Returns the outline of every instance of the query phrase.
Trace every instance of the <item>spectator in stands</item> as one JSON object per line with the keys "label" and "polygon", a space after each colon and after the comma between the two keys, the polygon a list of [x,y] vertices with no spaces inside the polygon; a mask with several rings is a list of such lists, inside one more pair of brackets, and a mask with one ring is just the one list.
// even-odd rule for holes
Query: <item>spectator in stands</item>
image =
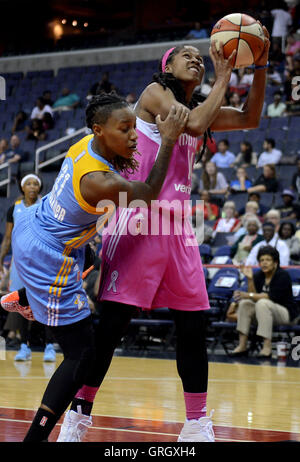
{"label": "spectator in stands", "polygon": [[255,180],[254,185],[250,188],[248,189],[248,193],[250,194],[254,192],[277,192],[279,186],[278,183],[276,176],[276,169],[274,165],[272,164],[268,164],[263,166],[263,173]]}
{"label": "spectator in stands", "polygon": [[[24,151],[20,148],[20,140],[18,136],[16,135],[12,135],[10,140],[10,144],[5,154],[4,161],[12,164],[20,162],[24,160],[25,160],[25,155]],[[2,163],[1,160],[0,158],[0,163]]]}
{"label": "spectator in stands", "polygon": [[280,226],[278,233],[279,238],[283,240],[287,245],[289,249],[290,253],[290,264],[295,265],[300,265],[300,242],[299,238],[295,235],[296,231],[295,225],[291,222],[283,222]]}
{"label": "spectator in stands", "polygon": [[240,81],[239,82],[239,87],[245,88],[246,92],[249,89],[252,84],[254,77],[254,68],[250,67],[246,67],[248,68],[243,68],[239,70]]}
{"label": "spectator in stands", "polygon": [[267,70],[267,85],[280,86],[282,83],[282,79],[280,73],[274,69],[274,66],[270,64]]}
{"label": "spectator in stands", "polygon": [[208,34],[205,28],[203,28],[201,23],[200,21],[196,21],[194,24],[194,28],[190,30],[188,34],[185,38],[188,39],[197,39],[208,38]]}
{"label": "spectator in stands", "polygon": [[43,97],[39,97],[36,101],[36,105],[33,109],[30,117],[32,120],[35,119],[39,119],[39,120],[43,119],[44,114],[47,112],[52,116],[53,116],[53,111],[51,107],[44,101]]}
{"label": "spectator in stands", "polygon": [[280,223],[281,215],[279,210],[273,209],[271,209],[266,213],[265,218],[265,222],[271,222],[275,227],[275,233],[278,233],[280,227]]}
{"label": "spectator in stands", "polygon": [[298,198],[300,198],[300,156],[297,161],[297,170],[294,174],[292,178],[291,187],[296,194],[297,194]]}
{"label": "spectator in stands", "polygon": [[16,115],[13,122],[12,129],[12,134],[14,134],[17,132],[22,132],[26,130],[26,127],[28,123],[28,118],[27,114],[23,111],[19,111]]}
{"label": "spectator in stands", "polygon": [[129,93],[128,93],[125,99],[126,99],[126,100],[129,104],[131,108],[134,108],[134,106],[137,100],[136,94],[133,92]]}
{"label": "spectator in stands", "polygon": [[229,94],[229,106],[232,107],[239,109],[242,109],[244,103],[243,102],[240,95],[236,92],[233,92]]}
{"label": "spectator in stands", "polygon": [[211,162],[207,162],[203,170],[202,177],[199,183],[199,195],[204,190],[208,191],[212,195],[217,195],[226,193],[228,189],[228,184],[225,177],[222,173],[218,171],[215,163]]}
{"label": "spectator in stands", "polygon": [[[202,96],[207,97],[212,89],[215,83],[215,76],[213,75],[208,75],[200,86],[199,91]],[[198,91],[198,87],[196,87],[194,91]]]}
{"label": "spectator in stands", "polygon": [[43,93],[43,98],[46,104],[47,105],[51,107],[53,106],[52,93],[50,90],[45,90]]}
{"label": "spectator in stands", "polygon": [[260,247],[268,245],[276,248],[279,253],[280,257],[280,263],[284,266],[289,266],[289,259],[290,255],[288,246],[283,240],[279,239],[278,235],[275,231],[275,225],[270,222],[265,222],[263,225],[263,234],[264,240],[255,245],[247,258],[246,263],[247,266],[256,266],[258,263],[257,257]]}
{"label": "spectator in stands", "polygon": [[283,200],[283,205],[277,206],[276,209],[280,211],[281,217],[283,219],[295,219],[299,220],[300,218],[300,205],[296,203],[295,202],[296,197],[293,191],[289,189],[284,189],[281,195],[281,196]]}
{"label": "spectator in stands", "polygon": [[[212,156],[217,152],[217,144],[214,138],[212,136],[210,140],[210,138],[208,138],[206,144],[207,152],[204,153],[202,157],[201,161],[203,165],[207,162],[211,160]],[[203,142],[203,137],[201,137],[198,142],[197,144],[196,151],[196,160],[198,154],[199,156],[202,150]]]}
{"label": "spectator in stands", "polygon": [[262,359],[267,358],[271,358],[272,352],[272,339],[273,325],[282,324],[289,324],[297,314],[297,308],[293,298],[292,283],[288,272],[280,268],[281,261],[280,256],[277,250],[270,246],[263,246],[258,253],[258,259],[260,270],[253,274],[252,268],[246,267],[242,267],[242,272],[246,276],[248,284],[248,292],[234,291],[234,300],[238,303],[237,318],[237,330],[239,333],[239,344],[231,354],[234,357],[248,355],[247,345],[250,328],[253,321],[257,320],[257,329],[256,334],[263,338],[263,346],[257,357]]}
{"label": "spectator in stands", "polygon": [[46,131],[48,130],[53,129],[54,125],[54,120],[50,114],[49,113],[45,113],[42,119],[42,125],[44,130]]}
{"label": "spectator in stands", "polygon": [[251,143],[247,141],[243,141],[240,145],[240,151],[236,157],[234,164],[235,167],[242,167],[246,168],[250,166],[256,166],[257,162],[257,153],[253,151],[252,145]]}
{"label": "spectator in stands", "polygon": [[208,137],[204,150],[202,153],[203,147],[203,137],[201,137],[198,141],[196,149],[195,156],[194,170],[201,168],[201,167],[204,168],[207,162],[210,162],[213,156],[217,151],[217,145],[215,139],[212,137]]}
{"label": "spectator in stands", "polygon": [[286,62],[289,67],[293,67],[292,58],[296,55],[300,53],[300,41],[296,38],[295,34],[292,33],[287,36],[287,42],[285,50]]}
{"label": "spectator in stands", "polygon": [[71,93],[69,89],[66,86],[62,91],[61,96],[54,102],[53,106],[53,110],[57,111],[58,110],[63,111],[67,110],[71,110],[75,108],[79,105],[80,101],[80,99],[78,95],[74,93]]}
{"label": "spectator in stands", "polygon": [[43,126],[43,124],[42,120],[38,119],[33,119],[30,124],[27,128],[27,140],[45,140],[47,135]]}
{"label": "spectator in stands", "polygon": [[286,108],[286,104],[282,101],[282,95],[281,91],[275,91],[273,95],[273,103],[269,104],[267,107],[267,116],[270,117],[280,117],[285,115]]}
{"label": "spectator in stands", "polygon": [[230,186],[230,192],[233,193],[240,192],[244,192],[248,190],[252,185],[252,183],[249,179],[247,175],[246,169],[243,167],[239,167],[236,172],[236,179],[231,181]]}
{"label": "spectator in stands", "polygon": [[239,79],[236,71],[233,70],[231,74],[230,80],[228,85],[229,89],[231,92],[235,92],[236,88],[238,87]]}
{"label": "spectator in stands", "polygon": [[235,160],[235,156],[232,152],[228,151],[229,143],[227,139],[224,139],[218,142],[218,150],[211,159],[211,162],[215,163],[218,168],[228,168],[233,166]]}
{"label": "spectator in stands", "polygon": [[203,204],[199,204],[195,205],[192,209],[192,215],[194,215],[195,214],[197,210],[201,209],[201,210],[203,214],[204,220],[212,221],[217,219],[219,216],[219,207],[211,201],[211,197],[209,193],[209,192],[205,190],[201,192],[200,198],[203,202]]}
{"label": "spectator in stands", "polygon": [[256,201],[250,200],[246,203],[245,208],[245,214],[249,214],[250,213],[255,215],[256,217],[258,212],[259,206],[259,205]]}
{"label": "spectator in stands", "polygon": [[[254,202],[249,201],[246,205],[246,212],[242,215],[240,216],[241,224],[240,228],[235,232],[233,237],[231,241],[233,243],[232,244],[237,242],[238,240],[242,235],[247,233],[246,223],[249,218],[253,218],[253,217],[257,218],[258,221],[261,225],[262,219],[257,215],[257,211],[258,205],[253,201]],[[259,229],[258,233],[262,235],[261,227],[259,227]]]}
{"label": "spectator in stands", "polygon": [[9,143],[8,143],[7,139],[3,138],[1,139],[0,140],[0,163],[3,163],[5,158],[5,155],[9,147]]}
{"label": "spectator in stands", "polygon": [[222,212],[222,217],[217,220],[213,228],[214,232],[214,236],[219,232],[235,232],[238,228],[240,226],[240,222],[239,218],[236,218],[236,212],[235,203],[232,201],[226,201],[223,207]]}
{"label": "spectator in stands", "polygon": [[273,27],[271,35],[272,39],[278,39],[279,43],[283,43],[287,35],[288,35],[289,29],[292,24],[292,18],[291,14],[287,11],[288,7],[284,0],[279,0],[277,7],[271,10],[271,14],[274,18]]}
{"label": "spectator in stands", "polygon": [[268,138],[264,140],[263,147],[264,151],[261,153],[258,159],[257,167],[263,167],[268,164],[271,164],[275,165],[279,163],[280,159],[282,156],[282,151],[275,148],[275,140],[272,138]]}
{"label": "spectator in stands", "polygon": [[93,84],[89,91],[87,98],[88,99],[89,99],[97,94],[99,94],[103,92],[105,93],[109,93],[117,89],[115,87],[110,81],[109,78],[109,72],[103,72],[101,80]]}
{"label": "spectator in stands", "polygon": [[271,48],[269,54],[269,58],[270,64],[274,66],[274,68],[281,66],[284,62],[286,57],[284,53],[282,52],[280,43],[277,41],[273,41],[275,42],[271,43]]}
{"label": "spectator in stands", "polygon": [[[263,217],[268,211],[269,209],[270,208],[265,205],[260,203],[261,196],[260,195],[258,192],[253,192],[248,195],[248,202],[246,205],[246,207],[249,202],[256,202],[258,206],[256,213],[258,217]],[[242,207],[238,212],[240,216],[246,213],[246,208],[244,207]]]}
{"label": "spectator in stands", "polygon": [[232,245],[230,253],[230,257],[232,258],[233,264],[237,265],[244,264],[250,252],[255,245],[264,239],[262,235],[258,233],[262,225],[256,215],[248,214],[244,219],[242,217],[242,222],[244,230],[243,235],[242,233],[236,242]]}

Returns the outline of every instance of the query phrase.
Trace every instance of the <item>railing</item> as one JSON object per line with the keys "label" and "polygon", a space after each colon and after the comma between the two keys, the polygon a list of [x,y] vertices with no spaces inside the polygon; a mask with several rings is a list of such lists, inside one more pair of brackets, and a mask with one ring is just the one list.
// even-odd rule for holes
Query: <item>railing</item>
{"label": "railing", "polygon": [[11,176],[11,164],[7,162],[0,165],[0,171],[6,168],[8,169],[7,174],[7,178],[0,180],[0,187],[7,185],[6,186],[6,193],[7,197],[10,197]]}
{"label": "railing", "polygon": [[51,158],[41,162],[39,162],[40,156],[41,153],[57,145],[75,137],[76,136],[82,133],[86,133],[88,129],[86,128],[88,127],[84,127],[80,129],[75,131],[71,134],[58,139],[45,145],[41,147],[36,150],[35,161],[35,170],[36,174],[38,174],[40,169],[41,169],[46,166],[50,165],[58,160],[64,158],[67,152],[68,151],[66,151],[55,156]]}

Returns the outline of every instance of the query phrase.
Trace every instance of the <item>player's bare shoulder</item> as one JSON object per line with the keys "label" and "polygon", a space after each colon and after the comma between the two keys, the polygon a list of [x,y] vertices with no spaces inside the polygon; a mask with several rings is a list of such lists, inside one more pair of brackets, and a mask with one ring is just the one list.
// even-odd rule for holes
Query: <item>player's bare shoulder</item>
{"label": "player's bare shoulder", "polygon": [[140,97],[135,109],[136,115],[146,121],[146,122],[155,123],[155,118],[159,113],[164,119],[167,115],[172,105],[177,105],[177,103],[173,93],[169,88],[164,88],[159,83],[153,82],[147,86]]}

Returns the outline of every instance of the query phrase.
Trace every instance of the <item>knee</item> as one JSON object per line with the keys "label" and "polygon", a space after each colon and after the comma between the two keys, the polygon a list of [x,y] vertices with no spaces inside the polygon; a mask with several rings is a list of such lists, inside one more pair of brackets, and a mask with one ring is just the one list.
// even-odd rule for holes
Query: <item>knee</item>
{"label": "knee", "polygon": [[240,316],[246,313],[250,310],[249,300],[245,299],[244,299],[240,301],[238,305],[238,309],[237,313],[239,317]]}
{"label": "knee", "polygon": [[255,309],[256,311],[260,311],[265,310],[270,308],[270,306],[272,303],[270,300],[266,299],[261,299],[257,301],[255,305]]}

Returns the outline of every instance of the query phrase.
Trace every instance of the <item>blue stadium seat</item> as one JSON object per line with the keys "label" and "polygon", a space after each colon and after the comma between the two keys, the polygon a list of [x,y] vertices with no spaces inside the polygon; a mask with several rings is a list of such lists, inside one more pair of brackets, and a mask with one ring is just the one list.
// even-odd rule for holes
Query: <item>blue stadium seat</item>
{"label": "blue stadium seat", "polygon": [[213,242],[213,246],[216,247],[222,246],[224,245],[228,245],[228,238],[232,236],[233,236],[234,233],[229,233],[231,232],[226,233],[222,232],[218,232],[215,237]]}
{"label": "blue stadium seat", "polygon": [[295,130],[299,132],[300,120],[300,116],[294,116],[290,118],[289,133],[291,133],[291,131]]}
{"label": "blue stadium seat", "polygon": [[289,121],[288,117],[272,117],[270,120],[270,126],[269,124],[270,129],[281,129],[288,130]]}
{"label": "blue stadium seat", "polygon": [[231,248],[231,246],[227,245],[223,245],[219,247],[218,247],[214,254],[214,257],[221,256],[230,256]]}
{"label": "blue stadium seat", "polygon": [[208,288],[208,292],[209,298],[213,297],[218,298],[229,301],[232,298],[233,292],[239,288],[239,270],[236,268],[220,268],[213,277],[210,283]]}
{"label": "blue stadium seat", "polygon": [[208,244],[203,244],[199,245],[199,250],[202,261],[202,263],[209,263],[212,257],[212,250],[210,245]]}

